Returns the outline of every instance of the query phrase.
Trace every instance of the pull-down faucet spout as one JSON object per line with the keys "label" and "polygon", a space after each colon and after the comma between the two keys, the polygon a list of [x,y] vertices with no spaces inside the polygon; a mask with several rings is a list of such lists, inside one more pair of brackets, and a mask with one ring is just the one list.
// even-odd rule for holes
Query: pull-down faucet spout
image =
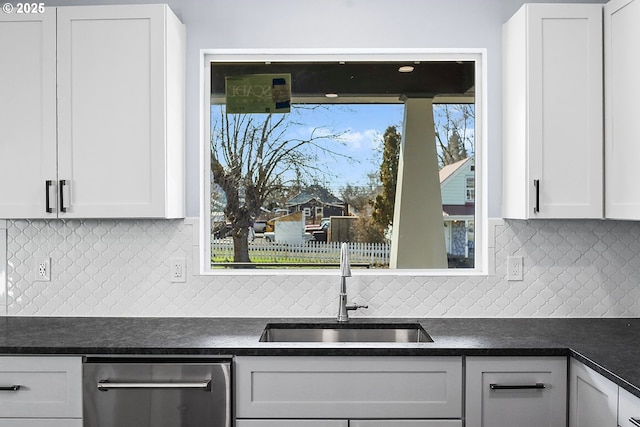
{"label": "pull-down faucet spout", "polygon": [[347,304],[346,278],[351,277],[351,273],[348,255],[348,243],[342,243],[341,249],[340,264],[341,279],[339,297],[339,308],[337,318],[337,322],[346,322],[349,320],[348,311],[355,310],[359,308],[368,308],[368,305]]}

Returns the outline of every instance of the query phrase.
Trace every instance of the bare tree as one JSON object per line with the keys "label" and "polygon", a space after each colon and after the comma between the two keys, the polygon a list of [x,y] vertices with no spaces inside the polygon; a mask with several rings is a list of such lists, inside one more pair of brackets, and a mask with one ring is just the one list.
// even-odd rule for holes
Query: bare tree
{"label": "bare tree", "polygon": [[298,127],[309,128],[304,123],[296,122],[294,108],[290,114],[226,114],[222,107],[219,112],[213,123],[210,142],[212,179],[224,192],[226,203],[224,210],[225,216],[232,226],[231,233],[234,245],[234,262],[250,262],[248,251],[248,237],[251,221],[260,214],[260,209],[273,195],[284,192],[289,184],[298,182],[305,177],[312,177],[323,171],[323,163],[321,159],[325,156],[344,156],[333,150],[327,142],[339,144],[341,134],[328,131],[323,127],[315,127],[305,136],[294,130]]}
{"label": "bare tree", "polygon": [[475,117],[473,104],[439,104],[434,106],[434,112],[436,128],[436,140],[439,164],[440,168],[466,158],[474,155],[474,127]]}

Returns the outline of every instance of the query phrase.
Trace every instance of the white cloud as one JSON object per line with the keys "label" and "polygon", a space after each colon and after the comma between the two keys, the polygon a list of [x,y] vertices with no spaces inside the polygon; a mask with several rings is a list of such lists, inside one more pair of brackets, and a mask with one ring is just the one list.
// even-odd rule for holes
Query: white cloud
{"label": "white cloud", "polygon": [[364,149],[369,150],[378,145],[379,133],[377,130],[369,129],[361,132],[359,131],[354,131],[350,130],[341,136],[340,140],[345,143],[350,151],[359,151]]}

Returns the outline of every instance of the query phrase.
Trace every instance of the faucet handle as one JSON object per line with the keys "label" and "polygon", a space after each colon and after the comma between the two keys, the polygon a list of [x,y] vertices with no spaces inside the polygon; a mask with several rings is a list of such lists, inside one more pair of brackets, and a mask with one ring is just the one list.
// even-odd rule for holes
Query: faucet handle
{"label": "faucet handle", "polygon": [[362,305],[354,303],[351,303],[346,305],[346,309],[349,310],[356,310],[362,308],[367,309],[368,307],[368,305]]}

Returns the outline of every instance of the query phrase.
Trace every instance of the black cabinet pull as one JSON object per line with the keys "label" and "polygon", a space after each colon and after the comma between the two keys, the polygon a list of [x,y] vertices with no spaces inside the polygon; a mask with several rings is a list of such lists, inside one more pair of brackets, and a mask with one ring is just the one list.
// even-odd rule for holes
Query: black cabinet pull
{"label": "black cabinet pull", "polygon": [[640,418],[635,418],[633,417],[628,420],[635,426],[636,426],[640,427]]}
{"label": "black cabinet pull", "polygon": [[20,390],[21,386],[19,385],[12,385],[10,386],[0,386],[0,391],[16,391]]}
{"label": "black cabinet pull", "polygon": [[46,213],[51,213],[54,211],[53,210],[50,205],[50,188],[52,184],[52,180],[46,180],[45,183],[45,207]]}
{"label": "black cabinet pull", "polygon": [[539,205],[540,195],[540,184],[538,179],[534,180],[535,194],[535,200],[534,213],[539,213],[539,209],[540,203]]}
{"label": "black cabinet pull", "polygon": [[537,383],[533,384],[511,385],[494,384],[490,384],[490,389],[495,390],[511,390],[534,389],[544,389],[546,388],[545,384],[541,383]]}
{"label": "black cabinet pull", "polygon": [[60,212],[67,212],[67,209],[64,204],[64,186],[66,185],[67,181],[68,180],[60,180],[60,188],[59,192],[60,200]]}

